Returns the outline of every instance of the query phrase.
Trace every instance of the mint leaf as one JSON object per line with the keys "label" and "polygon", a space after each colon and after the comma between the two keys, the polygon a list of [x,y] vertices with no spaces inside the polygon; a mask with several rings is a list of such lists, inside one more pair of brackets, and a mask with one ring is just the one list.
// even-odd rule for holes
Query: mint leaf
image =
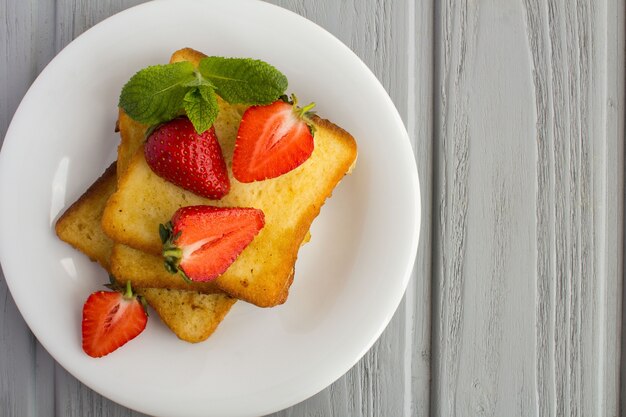
{"label": "mint leaf", "polygon": [[287,78],[279,71],[269,64],[263,61],[246,58],[207,57],[200,60],[199,71],[204,78],[214,85],[217,93],[225,100],[230,103],[259,104],[268,104],[276,100],[286,90],[288,83]]}
{"label": "mint leaf", "polygon": [[147,124],[154,124],[169,120],[177,116],[183,106],[183,100],[189,89],[186,84],[194,81],[194,66],[189,62],[180,62],[172,64],[151,66],[141,70],[134,75],[123,88],[119,100],[119,106],[134,120]]}
{"label": "mint leaf", "polygon": [[209,129],[212,125],[217,116],[219,109],[215,93],[212,88],[206,85],[201,85],[188,91],[184,97],[183,106],[186,113],[193,125],[196,131],[200,134]]}

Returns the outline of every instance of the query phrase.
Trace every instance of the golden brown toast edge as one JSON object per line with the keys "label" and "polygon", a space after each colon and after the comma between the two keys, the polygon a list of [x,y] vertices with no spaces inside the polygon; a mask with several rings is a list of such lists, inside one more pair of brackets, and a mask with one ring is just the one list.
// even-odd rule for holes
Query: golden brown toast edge
{"label": "golden brown toast edge", "polygon": [[[100,221],[105,204],[109,197],[115,190],[116,164],[112,163],[105,171],[58,219],[55,225],[55,232],[59,238],[86,255],[93,261],[98,262],[105,270],[109,270],[109,260],[112,249],[113,243],[103,232],[100,225]],[[89,212],[93,201],[102,208],[93,213]],[[84,237],[95,240],[91,246],[84,241]]]}
{"label": "golden brown toast edge", "polygon": [[118,128],[120,135],[120,143],[118,146],[118,155],[117,164],[118,180],[126,170],[134,154],[144,141],[144,134],[149,127],[132,119],[121,109],[118,110]]}
{"label": "golden brown toast edge", "polygon": [[217,328],[237,300],[223,293],[207,295],[192,291],[158,288],[137,288],[137,293],[144,296],[149,305],[155,310],[162,320],[174,333],[179,339],[192,343],[197,343],[206,340]]}

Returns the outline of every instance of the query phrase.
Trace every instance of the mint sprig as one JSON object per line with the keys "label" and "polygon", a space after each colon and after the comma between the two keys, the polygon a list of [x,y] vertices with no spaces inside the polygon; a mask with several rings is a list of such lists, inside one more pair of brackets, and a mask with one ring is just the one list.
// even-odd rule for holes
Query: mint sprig
{"label": "mint sprig", "polygon": [[194,80],[194,66],[189,62],[181,62],[165,65],[151,66],[141,70],[132,77],[122,89],[119,102],[119,106],[132,118],[142,123],[153,125],[174,118],[180,113],[182,101],[190,88],[185,86]]}
{"label": "mint sprig", "polygon": [[119,100],[119,105],[132,119],[145,124],[154,125],[170,120],[185,112],[199,134],[211,127],[218,113],[217,94],[231,104],[239,103],[253,105],[269,104],[279,98],[287,88],[287,78],[274,67],[263,61],[246,58],[205,57],[200,62],[197,69],[189,62],[182,62],[164,65],[151,66],[141,70],[132,77],[123,88]]}

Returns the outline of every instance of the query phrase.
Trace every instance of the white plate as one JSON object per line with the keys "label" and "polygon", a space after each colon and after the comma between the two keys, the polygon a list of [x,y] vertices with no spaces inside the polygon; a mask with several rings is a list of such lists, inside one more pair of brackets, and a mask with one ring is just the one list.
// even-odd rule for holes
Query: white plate
{"label": "white plate", "polygon": [[[40,342],[63,367],[95,391],[130,408],[158,416],[248,416],[265,414],[293,405],[322,390],[346,372],[367,352],[389,322],[406,288],[416,253],[420,219],[419,191],[416,165],[406,131],[390,98],[369,69],[346,46],[324,30],[296,14],[259,1],[165,2],[151,2],[122,12],[93,27],[65,48],[38,77],[17,110],[0,153],[0,257],[8,286],[24,318]],[[317,101],[317,112],[345,128],[358,140],[359,156],[355,172],[341,183],[312,226],[312,241],[301,250],[289,300],[284,306],[263,310],[238,302],[213,336],[203,343],[192,345],[180,341],[153,315],[143,335],[105,358],[95,360],[82,353],[80,329],[81,310],[84,299],[108,280],[101,269],[54,236],[53,226],[56,219],[114,159],[118,136],[113,132],[119,90],[134,72],[150,64],[167,62],[172,51],[188,45],[211,55],[256,57],[272,63],[289,77],[289,92],[296,92],[302,102]]]}

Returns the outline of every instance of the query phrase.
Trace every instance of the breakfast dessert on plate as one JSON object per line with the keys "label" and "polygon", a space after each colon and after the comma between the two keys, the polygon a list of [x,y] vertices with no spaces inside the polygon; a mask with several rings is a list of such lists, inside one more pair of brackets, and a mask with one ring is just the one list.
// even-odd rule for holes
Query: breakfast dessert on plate
{"label": "breakfast dessert on plate", "polygon": [[[168,327],[181,339],[190,342],[199,342],[207,339],[228,312],[236,300],[216,289],[205,289],[205,295],[192,291],[158,288],[137,288],[137,293],[142,296],[157,313]],[[106,271],[111,272],[109,259],[114,245],[113,241],[104,234],[100,225],[103,209],[116,187],[116,164],[114,163],[105,172],[56,222],[56,234],[63,240],[85,254],[91,259],[99,263]]]}
{"label": "breakfast dessert on plate", "polygon": [[[115,277],[117,291],[106,296],[114,299],[104,321],[113,335],[128,321],[121,313],[126,305],[141,305],[132,290],[146,300],[173,331],[183,340],[196,341],[207,339],[237,298],[265,308],[285,302],[295,273],[294,268],[300,246],[309,239],[308,229],[336,185],[353,167],[357,154],[356,142],[346,131],[312,113],[313,104],[300,107],[295,96],[286,97],[287,78],[266,62],[250,59],[210,57],[188,48],[174,52],[169,65],[157,65],[140,71],[122,88],[118,124],[121,140],[118,150],[117,175],[110,173],[112,167],[93,186],[98,192],[88,192],[58,220],[57,234],[98,262]],[[185,308],[189,305],[202,306],[202,318]]]}

